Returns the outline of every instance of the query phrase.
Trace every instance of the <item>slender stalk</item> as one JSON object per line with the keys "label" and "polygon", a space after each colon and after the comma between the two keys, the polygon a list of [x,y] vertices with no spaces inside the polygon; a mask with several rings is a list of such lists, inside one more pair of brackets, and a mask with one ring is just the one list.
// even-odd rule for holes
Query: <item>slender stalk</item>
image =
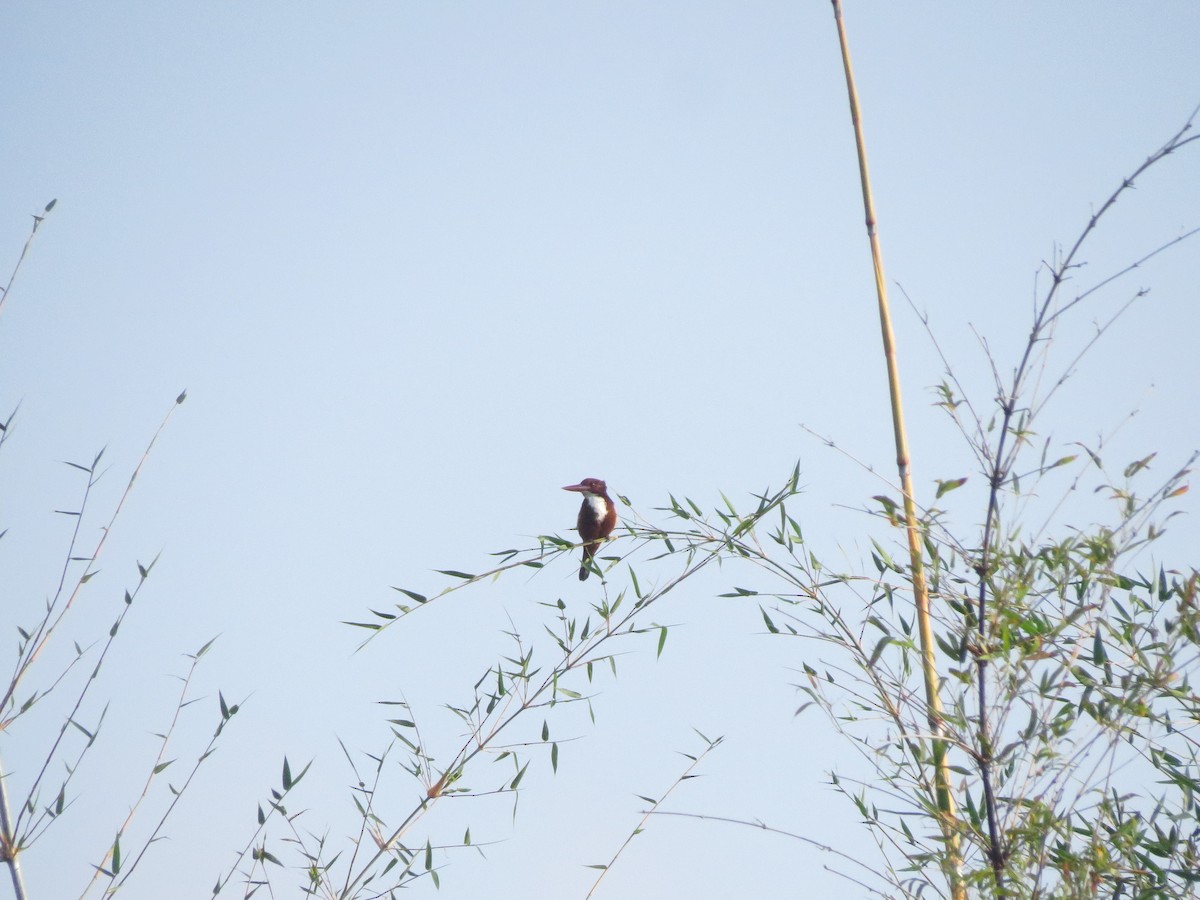
{"label": "slender stalk", "polygon": [[[177,398],[156,430],[138,462],[106,525],[101,529],[101,535],[90,556],[84,558],[88,563],[61,607],[55,611],[65,586],[67,569],[74,558],[83,510],[75,517],[76,523],[58,589],[37,630],[27,642],[17,662],[12,678],[0,699],[0,714],[8,708],[20,684],[31,668],[81,594],[87,581],[96,571],[97,562],[119,516],[132,493],[134,484],[146,463],[158,439],[166,427],[175,410],[186,398],[186,389]],[[97,481],[95,467],[101,457],[98,453],[90,469],[85,468],[89,475],[88,493]],[[88,494],[83,497],[86,504]],[[7,721],[0,724],[7,727]]]}
{"label": "slender stalk", "polygon": [[12,824],[5,773],[0,765],[0,856],[8,867],[13,885],[15,900],[25,900],[26,896],[18,855],[19,851],[15,844],[16,838]]}
{"label": "slender stalk", "polygon": [[844,69],[857,150],[867,230],[873,263],[882,337],[887,367],[898,471],[903,498],[913,593],[922,654],[922,668],[933,754],[935,797],[941,829],[946,843],[946,853],[943,864],[954,900],[965,900],[966,894],[961,875],[962,861],[957,814],[951,789],[938,676],[935,663],[935,648],[929,611],[929,599],[923,563],[922,535],[917,514],[904,421],[898,366],[876,217],[870,183],[863,129],[840,0],[832,0]]}
{"label": "slender stalk", "polygon": [[645,811],[637,826],[628,836],[609,861],[601,870],[599,875],[586,895],[584,900],[590,900],[597,890],[605,877],[613,867],[619,858],[635,837],[643,832],[650,816],[659,811],[660,807],[677,787],[692,776],[692,772],[699,766],[702,760],[724,739],[719,737],[709,742],[707,748],[697,756],[689,756],[692,762],[659,799],[653,803],[650,809]]}
{"label": "slender stalk", "polygon": [[[118,841],[127,834],[135,816],[148,796],[155,779],[170,763],[166,758],[167,749],[179,723],[182,712],[191,702],[187,697],[201,654],[194,654],[186,676],[182,678],[182,686],[172,719],[166,731],[161,735],[158,753],[145,779],[141,793],[131,806],[126,817],[117,830],[116,835]],[[127,880],[151,846],[156,842],[159,833],[168,816],[182,796],[184,790],[171,788],[172,800],[157,826],[130,864],[126,863],[121,869],[119,882],[115,871],[111,874],[109,893],[114,893]],[[93,885],[105,874],[113,855],[113,848],[109,847],[100,865],[94,866],[94,874],[80,896],[81,900],[90,893]],[[215,744],[215,734],[193,770],[193,774]],[[184,788],[191,779],[189,775]]]}
{"label": "slender stalk", "polygon": [[0,293],[0,310],[1,312],[22,264],[29,250],[34,237],[40,225],[47,215],[54,207],[56,200],[51,200],[44,208],[42,215],[33,215],[33,225],[7,283]]}
{"label": "slender stalk", "polygon": [[[815,839],[771,826],[759,820],[744,820],[731,817],[659,809],[657,806],[647,811],[646,815],[678,817],[706,821],[719,822],[748,827],[800,841],[816,849],[839,858],[863,869],[872,876],[878,877],[880,873],[872,869],[862,860]],[[825,866],[827,870],[841,875],[872,894],[885,899],[891,896],[886,894],[864,882]]]}

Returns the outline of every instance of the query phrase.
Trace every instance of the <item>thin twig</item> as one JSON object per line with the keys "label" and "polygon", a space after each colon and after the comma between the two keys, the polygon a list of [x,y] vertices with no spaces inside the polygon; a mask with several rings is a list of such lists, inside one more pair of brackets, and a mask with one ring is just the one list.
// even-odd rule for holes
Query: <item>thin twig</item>
{"label": "thin twig", "polygon": [[692,777],[692,773],[706,756],[723,741],[723,736],[712,739],[700,735],[707,743],[707,747],[697,756],[687,756],[692,761],[660,798],[652,803],[651,808],[646,811],[636,827],[626,838],[607,864],[603,866],[599,875],[586,895],[585,900],[592,897],[605,877],[634,838],[642,832],[651,815],[658,811],[661,805],[681,783]]}
{"label": "thin twig", "polygon": [[[879,877],[880,873],[872,869],[864,862],[857,858],[815,839],[779,828],[770,826],[758,820],[747,820],[716,815],[664,810],[654,808],[648,811],[647,815],[672,816],[707,821],[711,821],[744,826],[790,838],[807,844],[821,851],[838,857],[865,870],[873,876]],[[885,897],[888,895],[857,880],[853,881],[878,896]]]}
{"label": "thin twig", "polygon": [[16,263],[11,273],[7,284],[0,294],[0,311],[2,311],[21,266],[29,250],[34,237],[45,218],[54,207],[57,201],[53,199],[45,206],[41,215],[32,214],[33,222],[32,227]]}
{"label": "thin twig", "polygon": [[[141,792],[116,832],[117,841],[127,833],[137,812],[146,799],[155,778],[171,764],[165,759],[168,746],[179,722],[182,710],[193,702],[187,695],[200,660],[212,643],[210,640],[198,653],[190,654],[191,663],[184,677],[171,721],[166,731],[162,734],[158,752],[144,782]],[[102,874],[111,874],[110,882],[115,882],[109,890],[112,894],[126,882],[145,854],[155,842],[164,824],[183,794],[200,764],[211,754],[216,739],[224,725],[224,721],[194,766],[191,774],[180,789],[171,788],[172,800],[168,807],[132,862],[125,865],[120,874],[115,871],[108,873],[103,867],[108,865],[114,851],[111,846],[80,896],[85,897]]]}
{"label": "thin twig", "polygon": [[[19,685],[81,593],[85,584],[96,572],[96,564],[117,520],[133,490],[135,481],[148,460],[151,452],[175,411],[186,398],[186,390],[178,396],[154,433],[137,464],[106,525],[102,529],[100,538],[91,554],[86,558],[87,564],[63,606],[55,616],[51,606],[36,634],[26,644],[25,649],[18,661],[14,674],[0,702],[0,711],[6,709]],[[94,467],[99,458],[99,454],[90,469],[78,466],[89,473],[89,491],[95,483]],[[75,532],[77,536],[81,512],[75,516],[77,520]]]}

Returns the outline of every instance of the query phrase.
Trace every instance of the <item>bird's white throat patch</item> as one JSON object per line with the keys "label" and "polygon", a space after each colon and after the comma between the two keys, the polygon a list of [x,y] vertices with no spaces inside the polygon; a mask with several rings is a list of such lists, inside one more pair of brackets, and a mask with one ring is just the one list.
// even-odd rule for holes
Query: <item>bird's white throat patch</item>
{"label": "bird's white throat patch", "polygon": [[589,507],[590,511],[597,521],[602,521],[607,513],[607,506],[603,497],[592,493],[584,492],[585,501]]}

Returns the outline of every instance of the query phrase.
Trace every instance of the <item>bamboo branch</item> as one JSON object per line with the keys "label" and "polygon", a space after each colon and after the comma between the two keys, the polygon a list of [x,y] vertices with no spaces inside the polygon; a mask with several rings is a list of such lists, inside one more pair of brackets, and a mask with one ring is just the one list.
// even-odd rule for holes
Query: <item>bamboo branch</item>
{"label": "bamboo branch", "polygon": [[[979,698],[977,762],[980,770],[989,840],[989,860],[1001,889],[1006,859],[998,822],[998,804],[993,785],[992,765],[994,760],[988,702],[988,657],[985,651],[989,637],[987,627],[990,581],[995,565],[992,550],[993,539],[1000,526],[1000,490],[1010,481],[1021,441],[1015,436],[1013,422],[1033,364],[1034,350],[1045,340],[1047,332],[1061,315],[1101,288],[1160,252],[1198,232],[1194,229],[1167,243],[1057,308],[1055,304],[1082,247],[1101,219],[1144,172],[1178,149],[1200,139],[1200,135],[1186,136],[1200,110],[1197,106],[1184,124],[1159,150],[1152,154],[1114,190],[1098,211],[1094,212],[1067,254],[1051,270],[1052,282],[1036,311],[1024,352],[1007,389],[998,383],[998,397],[1001,413],[994,452],[987,470],[989,489],[981,549],[977,566],[976,631],[980,649],[976,664],[977,693]],[[1065,380],[1065,374],[1040,398],[1034,397],[1027,409],[1029,418],[1033,418]],[[1110,320],[1080,353],[1086,352],[1108,327]],[[1139,291],[1125,306],[1142,296]],[[1015,437],[1010,448],[1010,433]]]}
{"label": "bamboo branch", "polygon": [[41,215],[33,214],[33,225],[7,283],[0,291],[0,310],[2,310],[11,290],[21,266],[28,252],[39,227],[58,201],[52,199],[44,208]]}
{"label": "bamboo branch", "polygon": [[7,776],[0,767],[0,855],[9,870],[16,900],[25,900],[26,896],[19,858],[19,849],[16,845],[16,835],[13,826],[9,803],[7,786],[5,782]]}

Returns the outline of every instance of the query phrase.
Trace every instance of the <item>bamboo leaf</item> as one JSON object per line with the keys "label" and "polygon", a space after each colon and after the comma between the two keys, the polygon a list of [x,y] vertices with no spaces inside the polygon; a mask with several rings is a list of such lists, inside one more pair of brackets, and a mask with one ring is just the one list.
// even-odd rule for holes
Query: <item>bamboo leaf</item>
{"label": "bamboo leaf", "polygon": [[935,482],[938,484],[935,499],[940,499],[943,495],[960,487],[967,482],[967,477],[956,478],[958,479],[944,480],[939,479]]}
{"label": "bamboo leaf", "polygon": [[429,601],[426,596],[419,593],[402,588],[393,586],[393,590],[404,594],[419,604],[423,604]]}
{"label": "bamboo leaf", "polygon": [[894,639],[889,635],[884,635],[877,643],[868,660],[868,666],[874,666],[877,661],[888,644],[892,643]]}
{"label": "bamboo leaf", "polygon": [[1095,665],[1103,665],[1108,659],[1102,638],[1100,627],[1097,627],[1093,640],[1092,655],[1092,660]]}

